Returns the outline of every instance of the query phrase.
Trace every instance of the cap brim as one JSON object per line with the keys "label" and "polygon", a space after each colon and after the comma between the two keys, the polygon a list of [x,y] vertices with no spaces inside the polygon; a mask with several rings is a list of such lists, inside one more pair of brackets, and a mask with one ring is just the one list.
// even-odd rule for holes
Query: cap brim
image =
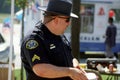
{"label": "cap brim", "polygon": [[78,16],[76,14],[72,13],[70,15],[71,17],[78,18]]}
{"label": "cap brim", "polygon": [[39,10],[46,11],[46,6],[42,6],[44,7],[38,7]]}
{"label": "cap brim", "polygon": [[[70,13],[70,17],[78,18],[78,16],[76,14],[72,13]],[[39,10],[46,11],[46,6],[42,6],[44,7],[38,7]]]}

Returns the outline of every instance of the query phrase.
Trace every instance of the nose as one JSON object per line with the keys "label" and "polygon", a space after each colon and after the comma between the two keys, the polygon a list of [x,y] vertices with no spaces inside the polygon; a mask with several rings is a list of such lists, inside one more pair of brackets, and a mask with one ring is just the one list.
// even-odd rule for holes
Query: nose
{"label": "nose", "polygon": [[66,23],[68,24],[66,25],[70,25],[70,21]]}

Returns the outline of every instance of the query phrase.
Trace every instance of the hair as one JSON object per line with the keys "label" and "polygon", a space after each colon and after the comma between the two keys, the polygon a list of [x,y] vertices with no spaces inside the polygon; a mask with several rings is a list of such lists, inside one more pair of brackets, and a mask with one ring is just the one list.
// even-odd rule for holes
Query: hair
{"label": "hair", "polygon": [[59,14],[51,12],[45,12],[43,13],[44,17],[44,24],[48,23],[49,22],[55,18],[52,17],[56,16],[60,15]]}
{"label": "hair", "polygon": [[113,18],[111,16],[108,20],[108,22],[113,23]]}
{"label": "hair", "polygon": [[45,16],[54,16],[61,15],[59,13],[46,11],[42,14]]}

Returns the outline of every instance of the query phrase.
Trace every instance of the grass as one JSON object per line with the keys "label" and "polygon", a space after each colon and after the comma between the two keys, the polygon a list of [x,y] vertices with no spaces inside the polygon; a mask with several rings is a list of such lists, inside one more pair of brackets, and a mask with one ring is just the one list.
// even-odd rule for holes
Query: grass
{"label": "grass", "polygon": [[[115,80],[114,77],[115,76],[106,75],[102,75],[102,80]],[[120,80],[120,77],[118,77],[118,80]],[[110,77],[109,78],[109,79],[106,78]]]}
{"label": "grass", "polygon": [[[14,76],[15,80],[21,80],[21,70],[20,69],[16,69],[15,71],[14,69]],[[23,80],[26,80],[25,69],[23,72]]]}

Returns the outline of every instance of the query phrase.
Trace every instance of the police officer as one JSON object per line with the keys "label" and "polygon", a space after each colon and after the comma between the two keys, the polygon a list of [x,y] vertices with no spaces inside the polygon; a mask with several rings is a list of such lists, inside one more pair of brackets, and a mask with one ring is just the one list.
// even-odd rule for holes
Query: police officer
{"label": "police officer", "polygon": [[24,65],[25,71],[26,69],[27,80],[88,80],[85,74],[82,70],[75,67],[73,67],[73,62],[72,64],[73,57],[71,53],[71,49],[69,43],[63,34],[65,30],[70,23],[70,17],[76,17],[77,19],[77,15],[70,13],[71,11],[72,3],[66,0],[49,0],[48,6],[46,10],[44,10],[44,21],[42,22],[40,22],[36,25],[34,30],[27,36],[25,38],[22,43],[21,48],[21,58]]}

